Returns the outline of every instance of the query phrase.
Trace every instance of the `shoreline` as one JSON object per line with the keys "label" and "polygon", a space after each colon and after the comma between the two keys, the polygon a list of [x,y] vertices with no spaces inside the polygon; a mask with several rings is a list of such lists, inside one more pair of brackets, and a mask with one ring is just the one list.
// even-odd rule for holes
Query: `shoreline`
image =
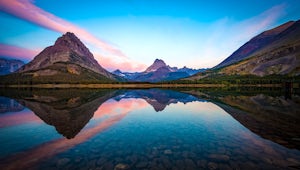
{"label": "shoreline", "polygon": [[[272,87],[276,88],[285,87],[281,84],[257,84],[253,85],[237,84],[150,84],[144,83],[146,84],[45,84],[25,85],[0,85],[0,88],[63,88],[97,88],[95,89],[100,88],[98,89],[105,88],[215,88],[234,87],[268,87],[272,88]],[[297,83],[297,85],[292,88],[299,88]]]}

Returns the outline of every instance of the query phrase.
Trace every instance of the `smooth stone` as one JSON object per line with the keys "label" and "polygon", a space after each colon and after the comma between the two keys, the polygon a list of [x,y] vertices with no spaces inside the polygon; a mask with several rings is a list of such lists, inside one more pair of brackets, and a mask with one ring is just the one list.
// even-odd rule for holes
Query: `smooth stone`
{"label": "smooth stone", "polygon": [[106,163],[103,167],[105,169],[113,169],[114,167],[112,163],[110,162]]}
{"label": "smooth stone", "polygon": [[[233,168],[231,168],[226,164],[219,164],[218,167],[219,165],[219,169],[224,170],[231,170]],[[255,169],[255,168],[254,167],[254,169]]]}
{"label": "smooth stone", "polygon": [[207,163],[207,161],[205,160],[198,160],[197,162],[197,166],[200,167],[205,168]]}
{"label": "smooth stone", "polygon": [[164,154],[168,155],[172,154],[172,150],[168,149],[166,150],[164,150]]}
{"label": "smooth stone", "polygon": [[164,167],[169,168],[173,167],[172,166],[172,164],[169,159],[165,158],[164,159],[163,157],[162,162],[164,166]]}
{"label": "smooth stone", "polygon": [[187,170],[191,170],[196,168],[196,166],[194,162],[192,161],[194,160],[189,159],[185,159],[185,165]]}
{"label": "smooth stone", "polygon": [[129,165],[121,163],[120,163],[116,165],[114,169],[115,170],[126,170],[130,168]]}
{"label": "smooth stone", "polygon": [[63,159],[59,159],[57,163],[57,166],[60,166],[58,167],[63,166],[70,162],[70,159],[66,158],[61,158]]}
{"label": "smooth stone", "polygon": [[219,167],[218,166],[217,164],[213,162],[209,162],[208,164],[208,168],[211,170],[215,170]]}
{"label": "smooth stone", "polygon": [[217,161],[229,161],[230,159],[231,158],[227,155],[220,155],[216,154],[212,154],[208,156],[209,158]]}
{"label": "smooth stone", "polygon": [[180,169],[184,169],[185,166],[183,160],[177,160],[176,163],[176,167],[178,167]]}
{"label": "smooth stone", "polygon": [[149,162],[140,162],[136,164],[136,168],[143,168],[147,167],[148,163]]}
{"label": "smooth stone", "polygon": [[107,159],[105,158],[99,158],[97,162],[95,163],[98,165],[103,165],[106,161],[107,163]]}

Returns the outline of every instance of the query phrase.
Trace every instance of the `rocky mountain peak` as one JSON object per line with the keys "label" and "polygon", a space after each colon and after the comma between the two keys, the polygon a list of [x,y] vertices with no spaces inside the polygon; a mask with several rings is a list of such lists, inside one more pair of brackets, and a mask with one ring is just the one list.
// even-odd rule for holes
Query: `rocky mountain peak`
{"label": "rocky mountain peak", "polygon": [[93,55],[89,50],[80,40],[74,33],[67,32],[56,40],[55,44],[46,48],[39,54],[29,63],[21,68],[19,72],[33,71],[43,69],[52,66],[57,63],[64,63],[75,64],[110,78],[114,79],[112,74],[111,74],[104,69],[99,64],[95,59]]}
{"label": "rocky mountain peak", "polygon": [[164,61],[160,59],[156,59],[153,64],[146,69],[145,72],[152,72],[157,70],[162,67],[168,67]]}
{"label": "rocky mountain peak", "polygon": [[54,47],[59,48],[65,48],[70,49],[82,56],[84,56],[90,58],[94,58],[92,54],[89,50],[80,40],[74,33],[68,32],[62,36],[57,39],[54,45]]}

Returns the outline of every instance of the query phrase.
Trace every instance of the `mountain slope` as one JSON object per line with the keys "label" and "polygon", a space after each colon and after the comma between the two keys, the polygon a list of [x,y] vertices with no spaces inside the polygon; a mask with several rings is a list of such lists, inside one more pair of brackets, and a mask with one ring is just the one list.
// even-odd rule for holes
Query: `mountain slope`
{"label": "mountain slope", "polygon": [[219,68],[224,67],[229,65],[240,61],[249,57],[254,53],[261,49],[266,47],[268,45],[274,41],[276,41],[278,39],[278,35],[296,23],[294,21],[290,21],[270,30],[265,31],[262,33],[256,36],[242,46],[231,55],[219,64],[213,68]]}
{"label": "mountain slope", "polygon": [[158,70],[159,68],[164,67],[168,67],[164,61],[160,59],[156,59],[153,64],[148,67],[144,72],[153,72]]}
{"label": "mountain slope", "polygon": [[[207,77],[211,78],[224,77],[231,75],[239,76],[242,75],[252,75],[261,77],[270,75],[299,76],[300,74],[300,20],[289,22],[270,30],[266,31],[259,35],[255,37],[241,47],[225,60],[221,63],[215,67],[210,70],[203,73],[199,73],[193,76],[187,78],[184,80],[195,80],[204,79]],[[246,55],[241,55],[244,49],[252,44],[252,46],[255,39],[256,44],[255,49],[253,48],[251,52],[244,53]],[[234,56],[237,57],[235,61]]]}
{"label": "mountain slope", "polygon": [[228,74],[251,74],[261,76],[269,75],[274,74],[286,75],[295,76],[300,75],[300,21],[296,21],[292,25],[285,30],[278,34],[273,39],[273,41],[256,51],[247,59],[221,69],[221,73]]}
{"label": "mountain slope", "polygon": [[204,69],[193,69],[185,67],[179,69],[176,67],[171,67],[164,62],[164,61],[160,59],[156,59],[153,64],[149,66],[146,70],[142,72],[130,73],[126,72],[122,72],[119,70],[115,70],[113,73],[128,80],[128,81],[145,82],[155,82],[166,81],[175,80],[187,77],[199,72],[206,70]]}
{"label": "mountain slope", "polygon": [[9,74],[14,72],[24,65],[24,62],[16,59],[12,59],[0,58],[0,75],[4,75]]}
{"label": "mountain slope", "polygon": [[30,62],[19,69],[16,74],[10,75],[2,78],[5,83],[17,83],[13,81],[18,81],[20,84],[25,83],[92,83],[111,82],[118,79],[118,77],[110,73],[100,66],[96,60],[94,59],[93,55],[77,37],[72,33],[68,32],[61,37],[57,39],[54,45],[46,48],[39,54]]}
{"label": "mountain slope", "polygon": [[58,62],[68,62],[76,64],[82,67],[103,75],[109,78],[114,78],[109,72],[102,68],[94,58],[92,53],[85,46],[73,33],[68,32],[62,36],[62,37],[58,38],[53,46],[48,47],[35,57],[32,61],[21,68],[18,72],[23,72],[36,70],[48,67]]}

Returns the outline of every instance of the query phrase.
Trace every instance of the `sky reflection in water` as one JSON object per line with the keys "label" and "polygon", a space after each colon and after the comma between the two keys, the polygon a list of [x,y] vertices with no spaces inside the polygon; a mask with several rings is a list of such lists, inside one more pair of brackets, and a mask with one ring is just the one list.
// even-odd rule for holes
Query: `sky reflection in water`
{"label": "sky reflection in water", "polygon": [[[6,168],[18,169],[18,167],[44,169],[63,168],[69,169],[94,168],[112,169],[117,165],[121,163],[133,169],[139,169],[143,168],[150,169],[171,169],[175,167],[181,169],[188,168],[192,169],[203,168],[211,169],[218,168],[255,168],[260,167],[276,169],[299,167],[300,152],[295,148],[288,148],[275,142],[263,138],[252,132],[241,124],[242,120],[233,119],[234,113],[228,113],[228,108],[219,103],[209,99],[202,99],[189,94],[168,90],[149,89],[151,90],[133,90],[102,93],[101,95],[90,95],[88,102],[81,99],[86,96],[71,97],[67,100],[69,105],[71,100],[73,103],[68,106],[42,102],[36,100],[16,99],[27,108],[19,112],[4,113],[0,115],[1,159],[1,166]],[[71,120],[74,125],[65,127],[52,115],[43,115],[47,110],[56,114],[62,113],[57,119]],[[74,111],[88,112],[91,107],[91,118],[74,115]],[[69,130],[73,127],[82,129],[78,131]],[[28,109],[36,110],[35,114]],[[55,101],[60,101],[56,95]],[[228,97],[223,100],[228,102]],[[100,106],[94,108],[95,104]],[[86,121],[86,125],[81,124]]]}

